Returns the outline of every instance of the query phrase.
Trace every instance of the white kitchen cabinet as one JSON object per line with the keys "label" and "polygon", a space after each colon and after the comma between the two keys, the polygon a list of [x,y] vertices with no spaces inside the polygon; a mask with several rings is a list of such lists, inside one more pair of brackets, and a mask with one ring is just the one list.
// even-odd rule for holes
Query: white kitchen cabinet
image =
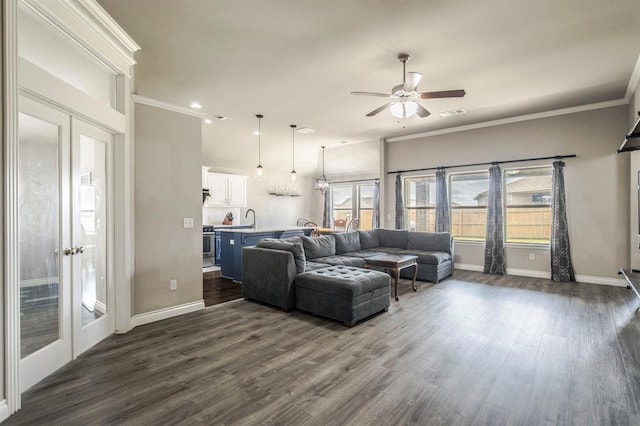
{"label": "white kitchen cabinet", "polygon": [[216,173],[208,173],[208,183],[210,195],[204,204],[209,207],[246,207],[246,193],[247,177],[239,175],[232,175]]}

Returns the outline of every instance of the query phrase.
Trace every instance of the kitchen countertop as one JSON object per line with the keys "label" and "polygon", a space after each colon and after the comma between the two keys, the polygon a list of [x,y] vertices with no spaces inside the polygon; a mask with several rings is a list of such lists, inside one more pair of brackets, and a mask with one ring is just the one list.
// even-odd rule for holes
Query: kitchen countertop
{"label": "kitchen countertop", "polygon": [[300,230],[314,229],[313,227],[309,227],[287,226],[282,226],[278,227],[264,227],[255,229],[251,228],[247,229],[220,229],[216,227],[216,230],[223,232],[228,232],[249,234],[275,232],[280,232]]}

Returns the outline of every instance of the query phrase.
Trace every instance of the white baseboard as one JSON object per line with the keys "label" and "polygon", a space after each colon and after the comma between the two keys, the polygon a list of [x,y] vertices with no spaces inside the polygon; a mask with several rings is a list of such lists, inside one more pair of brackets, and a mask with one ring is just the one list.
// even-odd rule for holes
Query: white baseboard
{"label": "white baseboard", "polygon": [[622,287],[626,287],[627,285],[626,281],[623,279],[603,277],[599,277],[583,275],[576,275],[576,281],[584,283]]}
{"label": "white baseboard", "polygon": [[192,302],[153,311],[141,314],[135,315],[131,317],[130,324],[131,328],[142,325],[162,320],[200,310],[205,308],[204,300],[199,300],[201,301]]}
{"label": "white baseboard", "polygon": [[7,402],[6,398],[5,400],[0,400],[0,423],[4,421],[9,418],[10,414],[9,408]]}
{"label": "white baseboard", "polygon": [[[576,275],[576,280],[577,282],[601,285],[606,285],[620,287],[626,287],[627,283],[624,279],[591,276],[585,275]],[[551,279],[549,271],[542,271],[519,269],[511,268],[507,268],[507,274],[510,275],[530,277],[536,278]],[[466,264],[456,263],[454,266],[455,269],[482,272],[484,268],[483,265]]]}

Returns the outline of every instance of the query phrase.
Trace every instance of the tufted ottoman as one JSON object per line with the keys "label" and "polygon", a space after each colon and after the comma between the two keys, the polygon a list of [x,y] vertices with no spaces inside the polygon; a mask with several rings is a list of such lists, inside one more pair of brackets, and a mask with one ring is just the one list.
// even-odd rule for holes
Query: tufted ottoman
{"label": "tufted ottoman", "polygon": [[348,326],[352,326],[358,321],[381,311],[387,311],[390,304],[390,276],[379,271],[346,266],[332,266],[299,274],[295,280],[297,309],[344,322]]}

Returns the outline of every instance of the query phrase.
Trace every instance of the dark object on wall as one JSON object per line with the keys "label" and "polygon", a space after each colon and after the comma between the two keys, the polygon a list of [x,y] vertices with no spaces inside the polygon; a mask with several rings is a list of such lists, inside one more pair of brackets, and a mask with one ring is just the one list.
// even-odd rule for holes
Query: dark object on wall
{"label": "dark object on wall", "polygon": [[[626,135],[624,140],[620,147],[617,151],[618,153],[639,150],[640,148],[640,118],[639,117],[627,135]],[[640,112],[639,110],[638,115],[640,116]]]}

